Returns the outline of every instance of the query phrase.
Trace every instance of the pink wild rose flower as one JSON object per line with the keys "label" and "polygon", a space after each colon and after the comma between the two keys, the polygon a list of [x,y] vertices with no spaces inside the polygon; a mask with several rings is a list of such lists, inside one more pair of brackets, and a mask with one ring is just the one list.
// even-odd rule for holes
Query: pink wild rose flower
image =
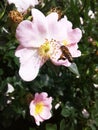
{"label": "pink wild rose flower", "polygon": [[43,13],[36,9],[32,9],[32,11],[33,21],[25,20],[21,22],[18,26],[16,30],[16,37],[20,44],[17,49],[15,53],[15,54],[18,58],[19,56],[20,64],[19,74],[23,80],[28,81],[35,79],[38,74],[40,67],[49,59],[51,60],[53,64],[58,65],[70,66],[71,64],[70,60],[67,60],[69,59],[65,57],[63,58],[59,58],[63,55],[65,55],[63,50],[61,50],[61,46],[65,46],[69,52],[72,57],[78,57],[82,54],[81,53],[78,49],[78,43],[82,36],[81,30],[79,28],[73,29],[72,28],[72,23],[69,21],[68,21],[66,16],[60,20],[58,20],[58,14],[54,12],[45,17]]}
{"label": "pink wild rose flower", "polygon": [[52,117],[50,116],[52,116],[50,110],[51,112],[52,106],[51,102],[52,104],[52,97],[48,97],[48,94],[45,92],[41,92],[43,93],[38,94],[40,93],[36,93],[34,98],[35,99],[31,101],[30,104],[29,109],[30,107],[30,115],[33,116],[37,125],[40,125],[40,122],[44,122],[43,121],[48,119]]}
{"label": "pink wild rose flower", "polygon": [[25,12],[29,7],[33,7],[38,4],[38,0],[7,0],[9,4],[13,4],[11,3],[15,4],[16,7],[19,12]]}

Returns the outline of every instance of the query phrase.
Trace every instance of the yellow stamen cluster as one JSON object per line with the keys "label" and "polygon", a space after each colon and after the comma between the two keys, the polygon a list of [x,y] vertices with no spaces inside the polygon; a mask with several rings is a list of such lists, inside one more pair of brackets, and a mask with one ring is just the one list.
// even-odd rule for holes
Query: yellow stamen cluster
{"label": "yellow stamen cluster", "polygon": [[44,105],[42,104],[44,103],[40,102],[36,104],[35,107],[35,115],[36,115],[40,114],[43,110]]}
{"label": "yellow stamen cluster", "polygon": [[49,54],[50,48],[50,43],[51,42],[47,41],[42,45],[40,46],[39,51],[39,55],[44,58],[47,59],[50,57],[50,52]]}

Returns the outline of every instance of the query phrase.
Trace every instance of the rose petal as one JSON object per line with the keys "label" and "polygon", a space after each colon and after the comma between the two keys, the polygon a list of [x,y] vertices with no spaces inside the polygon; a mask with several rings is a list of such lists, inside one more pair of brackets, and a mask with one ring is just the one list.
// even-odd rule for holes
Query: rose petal
{"label": "rose petal", "polygon": [[20,65],[19,74],[23,80],[28,81],[30,81],[36,78],[37,74],[38,76],[39,68],[43,65],[43,61],[42,63],[41,59],[38,54],[37,50],[35,48],[34,50],[29,48],[30,49],[26,48],[22,48],[20,45],[16,51],[16,55],[20,57]]}
{"label": "rose petal", "polygon": [[67,36],[69,43],[78,43],[80,40],[82,36],[82,33],[80,29],[78,28],[74,29],[72,31],[68,32]]}
{"label": "rose petal", "polygon": [[48,38],[49,40],[53,39],[58,40],[56,39],[58,36],[59,31],[58,24],[58,14],[56,13],[53,13],[49,14],[47,17],[46,15],[46,19],[48,24],[49,33]]}
{"label": "rose petal", "polygon": [[57,32],[56,33],[56,37],[55,35],[56,40],[60,41],[67,40],[67,32],[68,30],[72,30],[72,23],[69,21],[68,21],[66,16],[63,17],[65,18],[60,19],[58,22],[57,28],[58,28]]}
{"label": "rose petal", "polygon": [[[38,36],[37,34],[37,36],[38,42],[42,42],[40,40],[43,38],[43,39],[47,39],[48,31],[48,27],[45,15],[40,11],[37,9],[32,9],[32,13],[33,21],[32,22],[37,29]],[[35,32],[35,34],[36,34],[36,33]],[[44,43],[42,43],[42,44],[43,44]]]}
{"label": "rose petal", "polygon": [[48,107],[44,107],[42,112],[40,113],[40,117],[45,120],[50,118],[51,116],[50,109]]}
{"label": "rose petal", "polygon": [[71,52],[72,57],[77,57],[81,56],[81,53],[78,49],[78,45],[76,44],[71,44],[67,46],[69,50],[70,54]]}
{"label": "rose petal", "polygon": [[29,1],[23,0],[7,0],[9,4],[13,4],[11,3],[15,4],[16,7],[19,12],[25,12],[30,6],[34,6],[33,7],[38,4],[38,0],[27,0]]}
{"label": "rose petal", "polygon": [[51,106],[52,101],[52,97],[48,98],[48,99],[43,101],[44,105],[45,106],[49,108],[50,110],[52,108],[52,104]]}
{"label": "rose petal", "polygon": [[[27,20],[25,20],[19,24],[16,30],[16,37],[22,46],[27,47],[38,47],[42,44],[44,43],[45,39],[43,32],[40,32],[39,31],[35,24],[31,24],[33,23]],[[40,35],[38,34],[40,33]]]}
{"label": "rose petal", "polygon": [[67,59],[65,60],[61,60],[63,59],[59,60],[59,59],[62,54],[60,47],[61,46],[55,46],[55,48],[54,52],[51,56],[50,58],[53,64],[58,65],[58,66],[61,65],[66,64],[64,65],[69,66],[70,64],[68,60]]}
{"label": "rose petal", "polygon": [[34,102],[38,102],[43,101],[48,98],[46,97],[48,96],[46,92],[42,92],[41,94],[36,93],[35,96],[34,100],[36,101]]}

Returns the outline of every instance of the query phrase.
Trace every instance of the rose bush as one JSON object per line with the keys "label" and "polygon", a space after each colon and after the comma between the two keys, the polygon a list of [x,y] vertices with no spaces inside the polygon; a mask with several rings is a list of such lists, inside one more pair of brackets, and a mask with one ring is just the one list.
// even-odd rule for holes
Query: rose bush
{"label": "rose bush", "polygon": [[60,1],[50,0],[39,0],[41,1],[33,0],[22,0],[18,1],[14,0],[4,0],[0,2],[0,130],[15,130],[17,129],[30,130],[97,130],[98,128],[98,70],[98,31],[97,26],[98,22],[98,2],[95,0],[78,0],[80,1],[72,0],[64,0]]}

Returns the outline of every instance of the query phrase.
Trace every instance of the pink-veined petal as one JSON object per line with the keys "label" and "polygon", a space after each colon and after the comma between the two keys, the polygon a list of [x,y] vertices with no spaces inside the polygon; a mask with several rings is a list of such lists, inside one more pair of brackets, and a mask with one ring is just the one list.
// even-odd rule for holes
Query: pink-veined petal
{"label": "pink-veined petal", "polygon": [[36,101],[34,102],[38,102],[43,101],[48,98],[46,97],[48,96],[46,92],[42,92],[41,94],[36,93],[35,96],[34,100]]}
{"label": "pink-veined petal", "polygon": [[48,31],[48,39],[51,39],[49,40],[53,39],[58,40],[56,39],[58,36],[59,31],[58,24],[58,14],[56,13],[53,13],[49,14],[47,17],[46,15],[46,19],[48,24],[49,33]]}
{"label": "pink-veined petal", "polygon": [[43,93],[38,94],[40,93],[36,93],[35,95],[34,102],[36,103],[43,102],[44,105],[51,109],[52,107],[51,102],[52,104],[52,97],[48,97],[50,98],[46,97],[49,95],[45,92],[41,92]]}
{"label": "pink-veined petal", "polygon": [[43,31],[41,35],[39,35],[39,31],[36,26],[35,24],[31,24],[33,23],[27,20],[25,20],[19,24],[16,30],[16,37],[22,46],[27,47],[39,47],[42,43],[43,45],[43,43],[45,40],[43,36]]}
{"label": "pink-veined petal", "polygon": [[[38,33],[37,31],[38,35],[37,33],[38,37],[37,35],[38,42],[41,42],[42,37],[45,41],[47,39],[48,33],[48,27],[45,15],[40,11],[38,9],[34,9],[33,7],[32,11],[32,15],[33,19],[32,22],[37,29]],[[35,34],[36,34],[36,33],[35,32]],[[38,44],[38,43],[37,42],[37,44]],[[43,44],[43,43],[42,42],[42,44]]]}
{"label": "pink-veined petal", "polygon": [[79,42],[82,36],[82,31],[78,28],[72,29],[72,24],[69,20],[68,21],[66,16],[65,15],[63,19],[62,17],[62,19],[58,21],[58,24],[59,32],[56,39],[59,39],[59,41],[62,40],[62,41],[65,40],[69,43],[75,43]]}
{"label": "pink-veined petal", "polygon": [[44,105],[50,109],[52,108],[52,104],[51,106],[52,101],[52,97],[51,97],[47,98],[47,99],[43,101]]}
{"label": "pink-veined petal", "polygon": [[64,39],[68,40],[66,39],[67,35],[67,30],[72,30],[72,23],[69,21],[68,21],[66,16],[63,17],[65,18],[61,18],[58,22],[57,20],[57,30],[56,28],[57,31],[55,37],[56,40],[61,41],[66,40]]}

